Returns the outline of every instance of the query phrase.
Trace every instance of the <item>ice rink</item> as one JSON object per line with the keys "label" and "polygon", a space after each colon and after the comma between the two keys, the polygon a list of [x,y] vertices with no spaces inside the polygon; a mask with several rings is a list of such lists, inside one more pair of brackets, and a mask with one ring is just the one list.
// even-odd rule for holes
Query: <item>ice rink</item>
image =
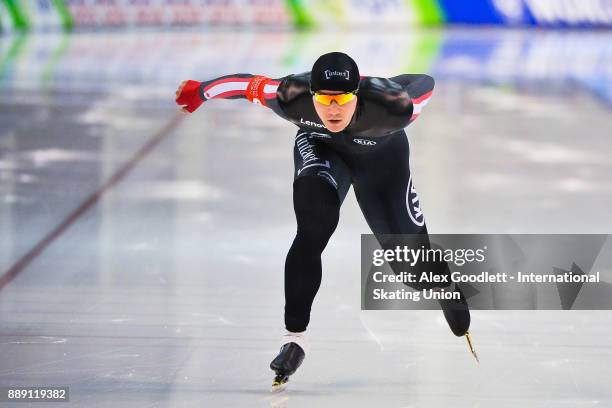
{"label": "ice rink", "polygon": [[[311,351],[283,394],[269,394],[273,374],[269,367],[283,332],[283,272],[285,257],[295,233],[292,197],[294,126],[265,109],[242,101],[209,101],[193,115],[180,115],[174,102],[174,90],[183,79],[207,80],[225,74],[244,72],[278,77],[308,70],[318,55],[336,49],[353,55],[364,75],[391,76],[403,73],[429,73],[437,79],[433,98],[417,121],[406,129],[411,145],[411,167],[430,233],[612,233],[612,144],[611,137],[612,75],[612,34],[608,31],[583,32],[458,29],[396,32],[333,33],[150,31],[123,33],[42,34],[0,37],[0,386],[69,385],[71,407],[423,407],[570,408],[612,406],[612,313],[607,311],[473,311],[471,330],[481,363],[476,365],[463,339],[452,336],[440,311],[360,311],[360,233],[370,233],[351,191],[343,205],[339,226],[323,256],[323,283],[315,301],[309,332]],[[55,403],[3,403],[7,406],[59,406]]]}

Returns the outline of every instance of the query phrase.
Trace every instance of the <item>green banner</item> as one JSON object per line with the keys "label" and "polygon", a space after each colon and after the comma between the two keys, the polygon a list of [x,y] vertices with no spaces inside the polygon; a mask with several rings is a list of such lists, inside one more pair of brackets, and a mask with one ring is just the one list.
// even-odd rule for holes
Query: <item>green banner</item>
{"label": "green banner", "polygon": [[65,30],[69,30],[73,28],[74,22],[69,9],[66,5],[64,0],[51,0],[56,9],[60,17],[62,25]]}
{"label": "green banner", "polygon": [[14,28],[22,30],[28,29],[29,25],[29,22],[27,18],[20,5],[18,0],[3,0],[6,8],[8,12],[12,19]]}
{"label": "green banner", "polygon": [[441,24],[445,22],[445,17],[442,9],[440,5],[437,0],[411,0],[418,17],[417,18],[418,23],[425,25],[437,25]]}

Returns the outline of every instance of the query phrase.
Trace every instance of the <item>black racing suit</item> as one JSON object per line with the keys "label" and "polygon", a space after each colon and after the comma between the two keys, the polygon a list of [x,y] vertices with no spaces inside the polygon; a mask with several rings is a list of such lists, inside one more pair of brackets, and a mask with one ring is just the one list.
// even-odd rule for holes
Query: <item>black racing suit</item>
{"label": "black racing suit", "polygon": [[[294,179],[293,190],[294,206],[297,222],[297,233],[286,259],[285,270],[285,324],[288,331],[301,332],[307,328],[312,304],[321,282],[321,254],[337,225],[340,206],[352,184],[360,207],[367,222],[374,234],[427,234],[425,220],[409,169],[409,143],[403,128],[414,121],[432,94],[434,79],[427,75],[406,74],[390,78],[362,77],[360,82],[356,110],[350,123],[342,132],[334,133],[326,129],[315,111],[309,85],[310,73],[302,73],[274,80],[249,74],[239,74],[226,76],[202,83],[199,94],[204,100],[218,98],[245,98],[268,107],[280,116],[298,126],[294,148]],[[457,336],[464,333],[469,325],[469,321],[457,329],[451,327]],[[262,80],[268,82],[253,95],[253,83],[261,85]]]}

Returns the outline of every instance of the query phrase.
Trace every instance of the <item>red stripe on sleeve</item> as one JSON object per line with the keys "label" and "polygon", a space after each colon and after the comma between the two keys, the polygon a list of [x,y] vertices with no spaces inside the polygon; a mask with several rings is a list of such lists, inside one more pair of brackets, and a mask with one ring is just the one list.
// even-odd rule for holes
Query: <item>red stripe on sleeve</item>
{"label": "red stripe on sleeve", "polygon": [[223,98],[225,98],[238,95],[243,95],[245,94],[244,90],[235,90],[233,91],[227,91],[219,94],[213,97],[212,99]]}
{"label": "red stripe on sleeve", "polygon": [[232,82],[250,82],[251,78],[250,78],[249,78],[229,77],[231,78],[227,78],[215,81],[210,84],[204,88],[204,92],[208,91],[211,88],[215,86],[223,83]]}
{"label": "red stripe on sleeve", "polygon": [[415,103],[420,103],[424,100],[432,96],[433,91],[429,91],[429,92],[417,98],[412,99],[412,102]]}

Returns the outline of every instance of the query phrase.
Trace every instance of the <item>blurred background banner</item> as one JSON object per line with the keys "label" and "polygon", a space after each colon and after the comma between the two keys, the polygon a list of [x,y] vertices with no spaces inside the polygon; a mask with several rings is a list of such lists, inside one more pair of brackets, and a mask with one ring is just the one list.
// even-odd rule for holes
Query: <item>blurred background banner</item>
{"label": "blurred background banner", "polygon": [[612,24],[612,0],[361,0],[341,0],[332,2],[319,0],[148,0],[2,0],[2,26],[4,31],[16,29],[38,29],[83,27],[160,26],[231,26],[288,28],[293,27],[309,27],[318,28],[333,25],[341,28],[352,27],[366,28],[362,24],[393,26],[464,24],[514,26],[534,26],[576,28],[609,28]]}
{"label": "blurred background banner", "polygon": [[179,78],[209,78],[241,70],[258,72],[277,77],[308,70],[317,53],[323,50],[342,49],[354,56],[357,61],[363,63],[368,75],[377,76],[393,75],[398,72],[429,72],[438,79],[460,80],[469,83],[537,89],[537,93],[552,93],[563,97],[584,90],[607,104],[612,103],[612,33],[588,30],[571,31],[487,30],[485,35],[479,30],[452,29],[436,30],[411,29],[384,36],[371,36],[367,33],[340,32],[330,37],[328,33],[316,31],[257,31],[195,33],[188,31],[138,33],[134,31],[108,32],[104,34],[89,32],[70,34],[58,32],[39,35],[11,35],[0,38],[0,89],[39,90],[67,90],[108,91],[121,88],[125,94],[138,87],[134,96],[142,99],[141,103],[173,102],[166,97]]}

